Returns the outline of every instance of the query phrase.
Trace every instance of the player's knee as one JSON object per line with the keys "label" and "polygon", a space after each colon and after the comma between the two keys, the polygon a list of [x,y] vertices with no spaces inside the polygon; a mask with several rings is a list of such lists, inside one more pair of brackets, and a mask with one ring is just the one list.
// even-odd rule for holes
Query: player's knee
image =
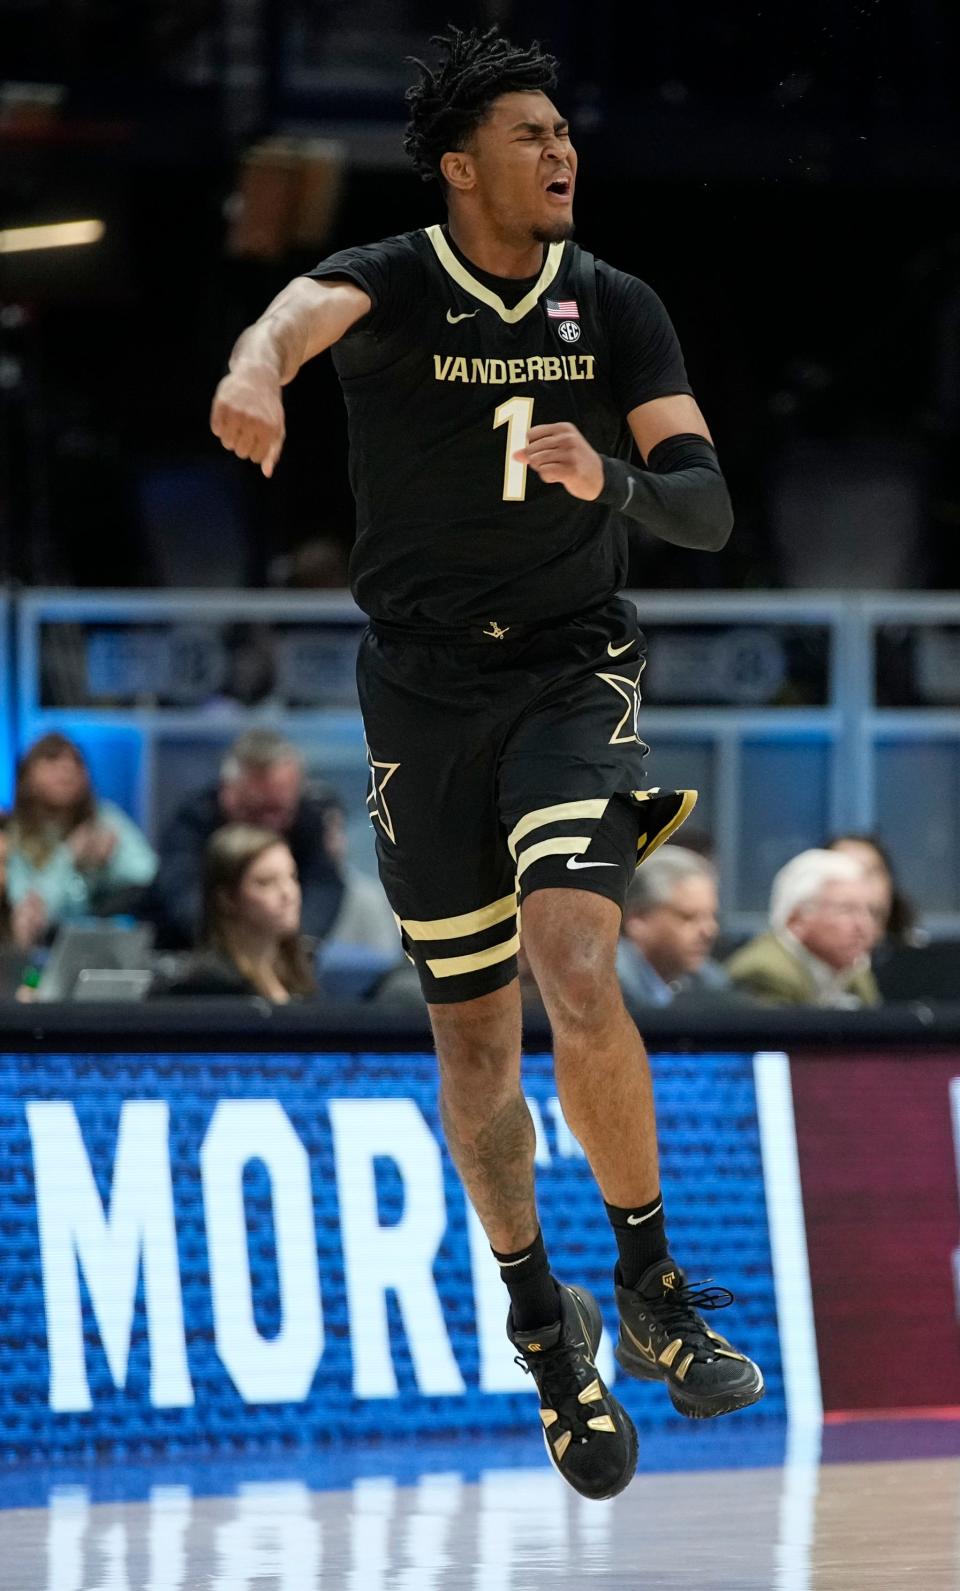
{"label": "player's knee", "polygon": [[520,1031],[519,1015],[513,1011],[513,1000],[494,997],[442,1007],[431,1006],[430,1012],[441,1076],[448,1086],[463,1083],[474,1089],[487,1086],[498,1092],[519,1073]]}
{"label": "player's knee", "polygon": [[619,1005],[621,997],[614,967],[598,947],[571,946],[567,954],[554,961],[540,981],[541,993],[554,1032],[569,1031],[586,1032],[600,1030],[610,1019],[612,1009]]}
{"label": "player's knee", "polygon": [[485,1042],[475,1035],[460,1035],[437,1043],[437,1053],[442,1085],[447,1093],[466,1092],[475,1098],[499,1099],[505,1090],[514,1086],[519,1070],[519,1050],[502,1044]]}

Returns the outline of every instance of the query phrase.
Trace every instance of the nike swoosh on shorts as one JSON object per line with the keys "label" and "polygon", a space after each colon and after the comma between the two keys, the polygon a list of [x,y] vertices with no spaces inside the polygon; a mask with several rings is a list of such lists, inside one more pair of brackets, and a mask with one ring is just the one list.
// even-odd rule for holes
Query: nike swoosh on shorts
{"label": "nike swoosh on shorts", "polygon": [[608,643],[607,649],[608,653],[611,657],[617,657],[629,649],[636,644],[634,639],[622,646],[614,647],[612,643]]}
{"label": "nike swoosh on shorts", "polygon": [[582,861],[574,855],[567,859],[566,868],[574,870],[591,867],[615,867],[620,864],[615,863]]}
{"label": "nike swoosh on shorts", "polygon": [[455,315],[448,309],[446,313],[446,319],[451,324],[455,324],[460,321],[467,318],[474,318],[480,311],[466,312]]}

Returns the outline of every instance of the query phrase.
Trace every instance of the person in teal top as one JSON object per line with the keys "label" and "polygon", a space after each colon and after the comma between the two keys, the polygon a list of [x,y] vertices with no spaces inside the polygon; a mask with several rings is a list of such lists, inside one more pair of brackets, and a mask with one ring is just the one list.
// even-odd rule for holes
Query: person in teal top
{"label": "person in teal top", "polygon": [[47,733],[27,750],[18,767],[14,808],[8,831],[7,890],[12,906],[29,897],[41,902],[48,927],[69,920],[128,906],[137,889],[147,887],[156,872],[157,857],[135,823],[115,803],[99,799],[93,790],[88,767],[79,748],[65,734]]}

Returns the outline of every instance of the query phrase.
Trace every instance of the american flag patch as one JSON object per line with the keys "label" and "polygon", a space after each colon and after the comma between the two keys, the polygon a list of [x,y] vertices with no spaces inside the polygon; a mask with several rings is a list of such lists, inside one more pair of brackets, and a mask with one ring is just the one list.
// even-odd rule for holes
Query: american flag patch
{"label": "american flag patch", "polygon": [[579,312],[576,300],[553,301],[546,299],[546,311],[549,318],[569,320],[579,320]]}

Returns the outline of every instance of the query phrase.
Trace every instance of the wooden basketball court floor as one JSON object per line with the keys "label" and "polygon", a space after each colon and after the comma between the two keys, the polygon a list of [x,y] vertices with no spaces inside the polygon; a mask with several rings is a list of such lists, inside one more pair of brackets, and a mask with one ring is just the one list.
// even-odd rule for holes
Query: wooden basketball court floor
{"label": "wooden basketball court floor", "polygon": [[472,1451],[469,1436],[456,1445],[399,1452],[374,1449],[279,1461],[132,1470],[126,1464],[55,1472],[7,1470],[0,1483],[0,1585],[4,1591],[553,1591],[634,1588],[638,1591],[863,1591],[872,1588],[960,1591],[960,1421],[905,1421],[785,1434],[744,1427],[712,1442],[708,1432],[642,1441],[641,1470],[627,1492],[608,1504],[587,1503],[566,1488],[531,1444],[521,1439]]}

